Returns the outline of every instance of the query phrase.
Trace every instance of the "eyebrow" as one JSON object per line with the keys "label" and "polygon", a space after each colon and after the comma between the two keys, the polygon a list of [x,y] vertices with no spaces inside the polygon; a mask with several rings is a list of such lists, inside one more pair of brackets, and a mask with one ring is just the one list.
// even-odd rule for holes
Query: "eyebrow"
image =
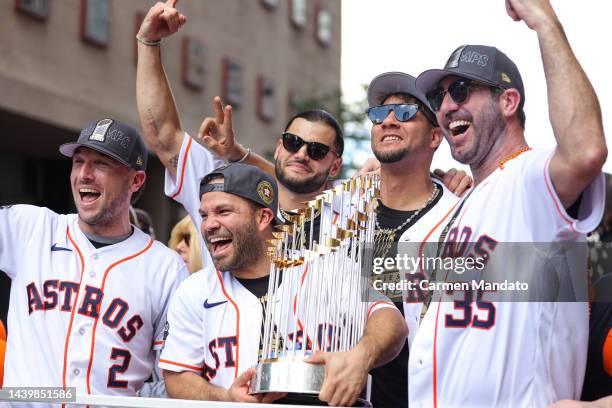
{"label": "eyebrow", "polygon": [[[234,210],[235,208],[236,207],[228,203],[221,203],[217,205],[212,209],[212,212],[217,212],[217,213],[223,210]],[[203,215],[207,213],[205,212],[200,209],[199,211],[200,215]]]}

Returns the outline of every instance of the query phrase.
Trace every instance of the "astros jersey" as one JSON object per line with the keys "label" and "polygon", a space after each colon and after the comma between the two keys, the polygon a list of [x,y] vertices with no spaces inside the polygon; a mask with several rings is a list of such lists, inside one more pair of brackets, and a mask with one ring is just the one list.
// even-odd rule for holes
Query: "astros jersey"
{"label": "astros jersey", "polygon": [[[477,300],[432,302],[413,341],[409,362],[409,406],[487,406],[545,406],[560,399],[579,397],[585,368],[588,331],[587,303],[583,302],[492,302],[487,293]],[[553,150],[529,151],[506,163],[503,169],[498,169],[477,186],[467,198],[445,241],[477,247],[486,252],[490,263],[496,261],[497,272],[510,274],[514,271],[524,271],[535,277],[541,270],[534,270],[532,264],[520,257],[495,259],[495,250],[509,242],[551,243],[556,242],[578,242],[584,240],[585,234],[595,228],[602,216],[604,200],[603,177],[597,178],[583,193],[577,219],[571,218],[561,204],[553,188],[548,170]],[[564,262],[572,268],[582,268],[584,282],[577,282],[577,291],[586,286],[586,250],[583,257],[567,257]]]}
{"label": "astros jersey", "polygon": [[[416,223],[403,233],[399,240],[399,250],[407,243],[411,243],[405,248],[409,251],[423,251],[423,245],[418,245],[426,242],[433,243],[437,242],[444,227],[452,215],[453,210],[459,201],[458,197],[449,190],[440,182],[434,181],[443,192],[443,195],[433,208],[420,218],[418,219]],[[423,294],[416,290],[406,293],[404,304],[404,315],[408,328],[408,345],[411,345],[419,326],[420,314],[422,306],[421,300]],[[412,275],[404,271],[403,279],[412,279]]]}
{"label": "astros jersey", "polygon": [[[175,180],[166,169],[165,178],[165,194],[183,205],[185,209],[190,216],[197,230],[199,231],[202,223],[202,218],[199,213],[200,203],[200,182],[202,178],[223,164],[224,162],[215,158],[208,150],[194,140],[186,132],[181,146],[177,168],[177,176]],[[212,261],[206,245],[201,234],[198,234],[202,257],[203,265],[212,265]]]}
{"label": "astros jersey", "polygon": [[[259,299],[242,285],[231,273],[216,271],[212,268],[206,268],[193,274],[180,286],[173,299],[168,313],[169,333],[161,357],[159,366],[164,369],[177,372],[191,371],[201,375],[211,384],[220,387],[229,388],[237,376],[257,364],[263,313],[263,309]],[[368,306],[368,316],[380,308],[394,307],[390,302],[371,302]],[[293,325],[293,316],[290,310],[289,328]]]}
{"label": "astros jersey", "polygon": [[136,228],[129,239],[96,250],[79,228],[77,215],[59,215],[48,209],[25,205],[0,208],[0,267],[12,280],[8,318],[8,337],[5,367],[4,386],[55,386],[76,387],[78,392],[83,393],[133,396],[151,374],[154,363],[154,350],[162,346],[167,307],[171,296],[188,273],[180,257]]}

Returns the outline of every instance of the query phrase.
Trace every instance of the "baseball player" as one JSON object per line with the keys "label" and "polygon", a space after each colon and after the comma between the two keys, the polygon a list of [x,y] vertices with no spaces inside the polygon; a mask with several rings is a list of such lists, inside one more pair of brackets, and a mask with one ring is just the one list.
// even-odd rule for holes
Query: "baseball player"
{"label": "baseball player", "polygon": [[[432,178],[429,171],[434,153],[441,142],[442,135],[435,118],[424,95],[415,88],[415,77],[399,72],[386,72],[375,77],[368,86],[368,116],[372,122],[371,137],[372,150],[380,163],[380,197],[376,228],[374,256],[382,260],[395,258],[399,253],[415,257],[420,242],[437,240],[453,206],[458,202],[458,197],[450,191],[438,180]],[[407,406],[408,358],[410,345],[417,331],[421,306],[422,294],[415,290],[392,294],[388,293],[404,316],[409,330],[408,338],[399,355],[387,364],[372,371],[371,401],[375,406],[386,407]],[[393,266],[374,278],[396,282],[402,279],[414,280],[424,278],[412,271]],[[470,179],[465,177],[461,182],[460,190],[468,187]]]}
{"label": "baseball player", "polygon": [[[457,207],[449,223],[444,252],[458,258],[475,251],[488,259],[488,272],[509,276],[518,272],[535,279],[544,271],[523,258],[497,258],[505,243],[571,243],[584,241],[586,233],[597,227],[603,211],[604,182],[601,170],[607,154],[597,96],[572,52],[555,12],[547,0],[507,0],[507,11],[514,20],[523,20],[538,36],[548,90],[551,123],[557,143],[554,149],[531,150],[525,141],[523,108],[525,97],[521,76],[516,66],[504,53],[493,47],[474,45],[461,46],[452,53],[443,70],[427,70],[417,78],[417,88],[427,96],[455,159],[470,166],[476,185]],[[409,365],[409,398],[411,406],[544,406],[563,398],[577,399],[580,395],[585,367],[588,332],[588,316],[585,289],[584,302],[498,302],[494,293],[466,289],[453,294],[442,292],[440,302],[430,302],[411,346]],[[580,257],[565,257],[565,265],[577,272],[576,291],[586,287],[586,254],[585,250]]]}
{"label": "baseball player", "polygon": [[171,296],[188,273],[179,255],[128,223],[130,200],[143,186],[146,178],[147,150],[140,136],[133,128],[113,119],[100,119],[83,128],[76,142],[60,145],[60,153],[72,158],[71,187],[78,214],[61,215],[44,208],[27,205],[6,206],[0,209],[0,267],[12,280],[8,318],[8,337],[5,367],[4,386],[38,386],[75,387],[79,393],[133,396],[151,374],[155,359],[155,351],[162,347],[166,312]]}
{"label": "baseball player", "polygon": [[[203,179],[201,185],[202,197],[200,211],[203,218],[202,232],[217,269],[209,268],[194,274],[182,284],[172,302],[169,311],[169,334],[160,360],[169,396],[182,398],[247,402],[267,401],[279,396],[248,396],[248,384],[255,372],[252,367],[257,363],[263,310],[267,292],[270,261],[266,253],[266,240],[271,239],[278,206],[278,191],[274,179],[256,167],[243,164],[229,164],[214,171]],[[399,352],[406,335],[406,327],[398,311],[388,302],[375,302],[369,306],[369,317],[363,337],[355,348],[346,353],[317,353],[309,361],[326,365],[326,378],[318,398],[332,405],[351,405],[364,386],[369,368],[387,361]]]}

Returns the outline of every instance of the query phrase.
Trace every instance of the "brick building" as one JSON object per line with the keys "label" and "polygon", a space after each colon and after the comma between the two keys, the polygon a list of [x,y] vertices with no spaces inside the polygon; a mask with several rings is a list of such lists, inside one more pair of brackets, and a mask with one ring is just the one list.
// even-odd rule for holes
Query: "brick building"
{"label": "brick building", "polygon": [[[148,0],[2,0],[0,4],[0,175],[0,203],[30,203],[49,207],[58,212],[74,212],[69,185],[70,162],[56,151],[59,144],[74,139],[82,126],[95,118],[113,117],[139,128],[135,100],[135,33],[140,21],[153,2]],[[171,82],[184,128],[196,132],[203,117],[212,113],[212,99],[215,94],[235,105],[234,124],[239,140],[260,154],[270,150],[291,113],[292,101],[311,98],[338,90],[340,86],[340,0],[181,0],[177,6],[189,20],[180,32],[164,42],[162,50],[166,72]],[[149,165],[147,188],[138,205],[152,214],[159,240],[167,240],[170,228],[179,216],[180,208],[163,195],[163,167],[153,158]]]}

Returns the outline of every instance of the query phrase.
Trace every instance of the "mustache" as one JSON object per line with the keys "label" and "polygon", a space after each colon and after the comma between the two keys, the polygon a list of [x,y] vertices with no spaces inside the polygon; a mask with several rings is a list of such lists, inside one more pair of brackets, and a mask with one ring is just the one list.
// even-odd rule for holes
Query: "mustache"
{"label": "mustache", "polygon": [[312,170],[308,163],[304,160],[298,159],[293,159],[285,162],[285,166],[296,163],[305,166],[308,170]]}

